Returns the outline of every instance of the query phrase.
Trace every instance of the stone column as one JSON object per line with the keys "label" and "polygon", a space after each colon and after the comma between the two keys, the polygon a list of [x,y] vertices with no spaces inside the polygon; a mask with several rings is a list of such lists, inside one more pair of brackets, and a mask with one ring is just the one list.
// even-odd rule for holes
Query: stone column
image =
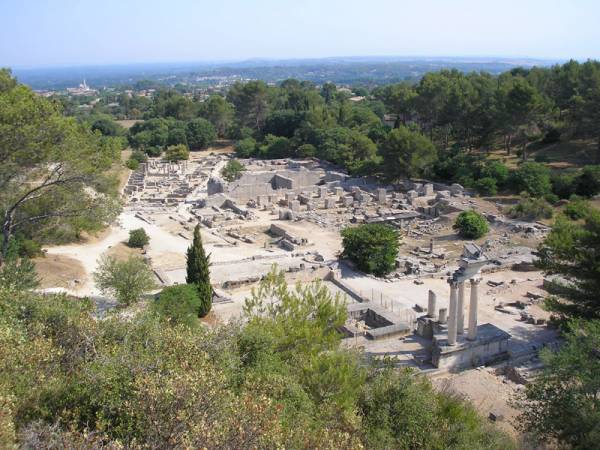
{"label": "stone column", "polygon": [[449,281],[451,290],[450,291],[449,309],[448,324],[448,345],[455,345],[457,336],[457,288],[458,290],[457,282],[451,279]]}
{"label": "stone column", "polygon": [[457,334],[464,334],[464,309],[465,301],[464,303],[465,293],[465,282],[463,281],[458,284],[458,291],[457,314]]}
{"label": "stone column", "polygon": [[470,279],[471,285],[470,301],[469,314],[469,319],[468,340],[475,340],[477,336],[477,319],[478,297],[478,287],[481,280],[480,278]]}
{"label": "stone column", "polygon": [[447,320],[447,309],[445,308],[440,308],[439,311],[439,317],[438,322],[441,324],[446,324]]}
{"label": "stone column", "polygon": [[431,290],[429,290],[428,295],[428,317],[435,319],[437,315],[436,310],[436,305],[437,301],[436,294]]}

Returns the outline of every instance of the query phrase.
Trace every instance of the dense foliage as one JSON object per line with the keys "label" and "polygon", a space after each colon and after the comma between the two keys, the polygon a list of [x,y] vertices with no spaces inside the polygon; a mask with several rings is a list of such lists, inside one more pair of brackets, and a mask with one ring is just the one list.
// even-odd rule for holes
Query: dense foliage
{"label": "dense foliage", "polygon": [[317,282],[293,289],[286,286],[281,272],[271,272],[246,304],[244,325],[231,324],[211,330],[166,322],[151,310],[128,315],[110,314],[103,320],[94,320],[92,303],[59,295],[9,294],[0,290],[0,439],[1,447],[54,448],[316,448],[323,449],[446,448],[513,449],[512,442],[485,422],[463,401],[433,391],[429,382],[408,372],[378,370],[359,354],[341,348],[337,326],[345,320],[345,306]]}
{"label": "dense foliage", "polygon": [[573,220],[565,215],[560,215],[554,223],[552,230],[539,248],[537,265],[548,274],[558,274],[566,277],[566,281],[561,287],[561,294],[569,301],[550,300],[547,305],[556,312],[567,317],[600,318],[600,298],[598,294],[600,290],[600,260],[598,256],[600,252],[600,210],[586,208]]}
{"label": "dense foliage", "polygon": [[200,316],[202,305],[196,286],[188,284],[183,284],[165,287],[159,294],[157,298],[151,305],[151,309],[160,317],[166,320],[173,325],[179,324],[183,324],[189,327],[195,327],[198,323],[198,317]]}
{"label": "dense foliage", "polygon": [[349,227],[342,230],[343,246],[343,257],[347,258],[354,263],[362,271],[380,276],[385,275],[395,269],[395,260],[398,254],[399,240],[398,231],[391,227],[380,224],[366,224],[355,227]]}
{"label": "dense foliage", "polygon": [[461,212],[457,217],[453,228],[457,230],[460,236],[467,239],[477,239],[482,237],[489,232],[489,225],[487,219],[475,210]]}
{"label": "dense foliage", "polygon": [[588,321],[578,320],[571,322],[565,336],[566,341],[560,350],[554,352],[548,349],[542,351],[541,356],[544,366],[542,374],[526,387],[525,395],[520,401],[523,412],[520,418],[521,428],[541,439],[552,442],[557,441],[566,448],[579,449],[597,448],[600,428],[600,321],[596,320]]}

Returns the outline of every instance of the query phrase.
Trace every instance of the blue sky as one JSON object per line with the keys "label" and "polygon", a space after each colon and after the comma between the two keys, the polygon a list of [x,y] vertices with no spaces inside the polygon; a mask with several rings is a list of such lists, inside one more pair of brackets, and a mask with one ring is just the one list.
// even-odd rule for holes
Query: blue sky
{"label": "blue sky", "polygon": [[95,0],[0,0],[0,66],[44,66],[124,63],[235,60],[254,58],[290,58],[387,55],[395,56],[493,56],[556,58],[600,58],[600,0],[245,0]]}

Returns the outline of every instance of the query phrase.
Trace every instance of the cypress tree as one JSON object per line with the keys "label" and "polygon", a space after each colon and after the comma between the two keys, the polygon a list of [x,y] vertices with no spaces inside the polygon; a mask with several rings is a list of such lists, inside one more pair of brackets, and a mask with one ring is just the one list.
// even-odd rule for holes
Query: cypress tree
{"label": "cypress tree", "polygon": [[192,245],[188,248],[186,257],[187,261],[187,270],[186,283],[195,285],[200,299],[200,305],[198,313],[199,317],[203,317],[210,311],[212,304],[212,287],[210,283],[210,278],[209,269],[210,263],[209,259],[210,255],[206,255],[202,242],[199,225],[196,225]]}

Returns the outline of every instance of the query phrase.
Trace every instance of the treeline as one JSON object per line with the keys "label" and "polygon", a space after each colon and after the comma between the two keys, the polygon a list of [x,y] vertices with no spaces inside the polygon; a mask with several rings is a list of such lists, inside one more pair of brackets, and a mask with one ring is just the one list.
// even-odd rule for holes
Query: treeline
{"label": "treeline", "polygon": [[[551,202],[574,195],[593,195],[599,191],[596,187],[586,189],[584,185],[591,177],[593,186],[598,184],[598,170],[591,169],[585,174],[575,171],[560,175],[552,174],[540,164],[529,161],[529,153],[546,145],[579,138],[597,140],[597,150],[588,155],[588,163],[598,163],[600,153],[600,62],[590,61],[582,64],[572,61],[550,68],[514,69],[496,76],[484,72],[467,74],[454,70],[427,73],[417,84],[401,83],[378,87],[370,91],[361,86],[348,90],[327,82],[319,87],[311,83],[290,79],[272,87],[259,80],[234,84],[224,97],[216,94],[204,100],[187,97],[173,90],[159,92],[141,115],[147,119],[130,130],[129,139],[133,147],[155,155],[171,145],[183,144],[198,149],[208,147],[216,137],[234,139],[239,157],[281,158],[286,157],[318,157],[342,166],[352,174],[376,176],[392,182],[405,177],[426,177],[448,182],[457,182],[487,195],[493,195],[500,191],[519,193],[523,191],[537,197],[546,196]],[[485,157],[488,151],[503,149],[507,156],[518,152],[523,162],[523,173],[512,173],[502,162]],[[537,179],[524,182],[533,173]]]}

